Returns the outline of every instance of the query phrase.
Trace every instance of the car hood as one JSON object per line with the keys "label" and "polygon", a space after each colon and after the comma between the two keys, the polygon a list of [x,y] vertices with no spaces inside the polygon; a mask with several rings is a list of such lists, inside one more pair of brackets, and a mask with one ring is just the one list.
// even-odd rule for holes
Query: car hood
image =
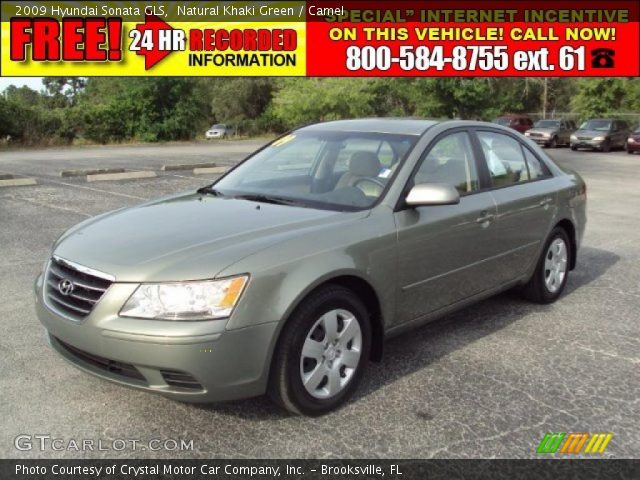
{"label": "car hood", "polygon": [[577,130],[574,134],[574,135],[582,137],[593,138],[599,136],[605,136],[609,134],[610,133],[609,131],[587,130]]}
{"label": "car hood", "polygon": [[366,216],[366,212],[340,212],[252,202],[244,200],[219,198],[197,194],[186,194],[171,197],[102,215],[84,222],[65,233],[54,247],[54,255],[115,276],[118,282],[166,281],[213,278],[221,270],[245,257],[295,235],[301,235],[311,229],[320,229],[331,223],[343,222]]}

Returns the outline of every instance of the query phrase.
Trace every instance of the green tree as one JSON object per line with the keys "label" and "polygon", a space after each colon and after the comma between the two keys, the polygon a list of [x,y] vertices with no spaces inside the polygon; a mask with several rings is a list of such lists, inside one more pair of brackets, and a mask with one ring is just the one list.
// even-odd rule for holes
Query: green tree
{"label": "green tree", "polygon": [[331,78],[309,78],[305,79],[281,79],[280,87],[274,96],[272,106],[272,115],[286,127],[292,127],[313,122],[373,115],[375,111],[374,105],[376,97],[375,92],[376,79],[358,78],[351,79]]}
{"label": "green tree", "polygon": [[625,79],[617,78],[582,78],[577,81],[577,90],[571,101],[571,105],[575,112],[579,112],[583,119],[594,117],[603,116],[611,112],[618,112],[623,110],[623,102],[625,98],[626,89],[629,85]]}

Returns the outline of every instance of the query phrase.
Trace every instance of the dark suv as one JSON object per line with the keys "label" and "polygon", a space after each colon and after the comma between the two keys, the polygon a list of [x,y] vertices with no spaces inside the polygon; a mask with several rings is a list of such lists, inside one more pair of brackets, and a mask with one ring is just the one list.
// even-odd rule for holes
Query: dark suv
{"label": "dark suv", "polygon": [[526,115],[522,114],[506,114],[495,119],[494,119],[492,123],[511,128],[521,133],[525,132],[533,127],[533,123],[531,119]]}
{"label": "dark suv", "polygon": [[582,124],[578,130],[571,136],[571,149],[575,151],[579,148],[587,148],[604,152],[608,152],[612,149],[617,148],[626,148],[630,130],[626,122],[621,120],[609,119],[590,119]]}

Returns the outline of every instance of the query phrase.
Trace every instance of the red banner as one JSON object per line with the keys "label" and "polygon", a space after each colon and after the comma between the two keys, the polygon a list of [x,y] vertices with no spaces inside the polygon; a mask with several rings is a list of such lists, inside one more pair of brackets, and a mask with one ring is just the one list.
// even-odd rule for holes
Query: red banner
{"label": "red banner", "polygon": [[[532,2],[515,0],[480,3],[471,1],[447,2],[309,2],[307,21],[307,76],[627,76],[640,76],[640,52],[639,3],[635,1],[594,2],[586,1]],[[317,11],[333,13],[320,16],[314,15]]]}

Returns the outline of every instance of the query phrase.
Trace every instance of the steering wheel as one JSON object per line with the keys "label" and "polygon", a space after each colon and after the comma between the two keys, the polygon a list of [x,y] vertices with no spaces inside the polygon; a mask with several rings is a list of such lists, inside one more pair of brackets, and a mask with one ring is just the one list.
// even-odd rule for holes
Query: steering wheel
{"label": "steering wheel", "polygon": [[381,189],[379,193],[378,194],[382,192],[386,186],[385,184],[380,181],[376,179],[370,178],[366,177],[368,178],[361,178],[355,181],[352,186],[358,188],[363,191],[363,193],[367,194],[367,193],[364,188],[360,188],[358,184],[365,183],[369,183],[374,185],[380,188]]}

